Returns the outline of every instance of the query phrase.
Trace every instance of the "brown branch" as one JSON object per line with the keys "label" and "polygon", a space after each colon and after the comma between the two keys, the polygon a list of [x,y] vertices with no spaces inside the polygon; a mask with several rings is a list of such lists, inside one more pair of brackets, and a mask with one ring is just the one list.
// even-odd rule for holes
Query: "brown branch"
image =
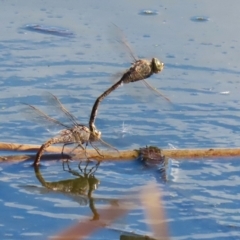
{"label": "brown branch", "polygon": [[[240,156],[240,148],[208,148],[204,149],[165,149],[161,151],[167,158],[182,159],[190,159],[188,158],[194,159],[214,157],[223,157]],[[139,150],[125,150],[117,152],[118,151],[101,151],[103,157],[99,156],[99,154],[93,149],[87,149],[87,156],[90,158],[102,161],[115,160],[129,160],[136,159],[139,155]],[[0,142],[0,150],[15,151],[37,151],[40,146],[38,145],[24,144],[10,143],[6,143]],[[62,146],[52,146],[47,148],[47,152],[58,153],[58,154],[44,155],[43,159],[61,159],[64,157],[60,154],[62,150]],[[33,159],[36,155],[20,155],[16,156],[4,156],[0,157],[0,162],[9,161],[23,161]],[[72,159],[85,159],[86,157],[85,153],[81,149],[77,149],[73,154]],[[72,148],[64,148],[64,153],[68,153],[71,152]]]}
{"label": "brown branch", "polygon": [[[40,147],[40,145],[26,144],[10,143],[0,142],[0,150],[9,151],[37,151]],[[51,146],[46,150],[49,152],[57,152],[61,151],[62,147],[58,146]],[[69,148],[65,148],[67,153],[69,151],[71,150]]]}
{"label": "brown branch", "polygon": [[240,148],[205,148],[201,149],[178,149],[174,150],[170,149],[163,150],[163,153],[166,157],[171,158],[181,159],[186,158],[199,158],[218,157],[225,157],[236,156],[240,156]]}

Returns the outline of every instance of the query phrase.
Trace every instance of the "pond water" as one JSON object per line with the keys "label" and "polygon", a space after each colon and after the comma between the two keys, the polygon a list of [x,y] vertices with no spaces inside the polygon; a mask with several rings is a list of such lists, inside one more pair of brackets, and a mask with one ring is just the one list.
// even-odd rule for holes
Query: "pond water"
{"label": "pond water", "polygon": [[[155,0],[131,2],[127,1],[65,1],[51,2],[34,0],[24,4],[16,0],[1,2],[1,77],[0,81],[1,141],[8,142],[41,144],[53,135],[37,124],[26,121],[23,117],[21,103],[29,103],[44,109],[41,94],[47,90],[59,97],[62,102],[82,123],[87,124],[93,103],[98,96],[109,87],[116,73],[121,72],[130,66],[131,59],[120,45],[113,41],[116,37],[112,22],[122,29],[138,58],[156,56],[166,64],[162,73],[153,76],[147,81],[171,99],[172,104],[167,104],[158,97],[139,101],[140,96],[152,93],[147,90],[134,97],[134,84],[119,88],[101,103],[96,122],[97,127],[104,133],[102,138],[120,150],[137,148],[147,145],[155,145],[162,148],[191,148],[236,147],[240,146],[239,125],[239,70],[238,66],[239,22],[238,1],[234,0],[229,4],[225,1],[184,1],[160,2]],[[0,184],[1,188],[0,207],[1,212],[0,225],[0,239],[46,239],[82,219],[91,219],[96,217],[96,211],[117,202],[123,196],[130,194],[134,188],[144,186],[149,180],[155,182],[162,194],[171,239],[238,239],[240,234],[239,223],[239,159],[235,158],[226,159],[213,159],[185,160],[170,159],[167,169],[167,182],[157,168],[145,168],[138,159],[127,162],[105,162],[100,165],[94,175],[99,183],[90,200],[86,196],[86,192],[78,195],[49,190],[40,183],[30,161],[19,163],[5,163],[0,165]],[[90,236],[89,239],[119,239],[121,232],[132,232],[140,234],[151,234],[142,205]],[[45,161],[39,169],[41,175],[47,182],[78,178],[72,174],[63,170],[61,162]],[[71,168],[79,172],[77,162],[71,162]],[[1,155],[13,154],[4,151]]]}

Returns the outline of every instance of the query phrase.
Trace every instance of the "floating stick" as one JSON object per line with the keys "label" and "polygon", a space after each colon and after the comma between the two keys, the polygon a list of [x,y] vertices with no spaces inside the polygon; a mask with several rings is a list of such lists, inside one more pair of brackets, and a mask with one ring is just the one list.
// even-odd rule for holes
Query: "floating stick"
{"label": "floating stick", "polygon": [[[182,159],[195,159],[204,158],[227,157],[231,157],[240,156],[240,148],[204,148],[202,149],[162,149],[160,153],[167,158]],[[94,159],[102,161],[125,160],[132,160],[138,158],[140,155],[140,150],[124,150],[117,152],[106,151],[102,151],[104,157],[99,157],[99,156],[94,149],[88,149],[87,152],[88,157]],[[40,147],[40,145],[21,144],[15,143],[8,143],[0,142],[0,150],[5,151],[37,151]],[[23,161],[28,160],[34,158],[35,154],[33,155],[26,155],[0,156],[0,162],[13,161]],[[81,160],[86,158],[85,151],[78,149],[73,152],[72,159]],[[62,146],[58,147],[52,146],[46,149],[47,152],[57,153],[61,153]],[[62,154],[50,154],[52,155],[45,156],[44,159],[58,159],[58,160],[63,158]],[[72,148],[65,148],[64,152],[69,154],[72,150]]]}

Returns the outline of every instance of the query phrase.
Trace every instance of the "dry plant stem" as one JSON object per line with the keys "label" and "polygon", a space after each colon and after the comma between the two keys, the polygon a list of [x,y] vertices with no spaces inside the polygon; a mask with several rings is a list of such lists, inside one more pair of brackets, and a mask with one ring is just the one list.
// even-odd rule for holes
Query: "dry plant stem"
{"label": "dry plant stem", "polygon": [[188,158],[195,159],[213,157],[211,158],[218,157],[223,157],[240,156],[240,148],[204,148],[202,149],[178,149],[174,150],[170,149],[163,150],[163,154],[167,157],[169,158],[184,159]]}
{"label": "dry plant stem", "polygon": [[[240,156],[240,148],[209,148],[207,149],[175,149],[177,150],[167,149],[163,150],[163,154],[168,158],[183,159],[194,159],[214,157],[229,157]],[[103,156],[102,158],[97,154],[95,150],[87,150],[88,157],[91,158],[104,161],[111,160],[130,160],[135,159],[139,156],[139,152],[136,150],[130,150],[120,151],[119,153],[113,152],[102,152]],[[0,150],[17,151],[36,151],[41,147],[38,145],[34,145],[11,143],[0,143]],[[20,156],[4,156],[0,157],[0,162],[11,161],[23,161],[32,158],[32,156],[24,155]],[[79,150],[74,152],[73,159],[84,159],[85,155],[84,151]],[[58,147],[52,147],[52,146],[46,149],[47,152],[57,153],[61,153],[62,149],[62,146]],[[67,153],[71,152],[72,148],[65,148],[63,152]],[[53,156],[49,154],[45,159],[53,158]],[[56,156],[60,156],[59,154]]]}
{"label": "dry plant stem", "polygon": [[[29,160],[33,160],[33,162],[35,158],[35,154],[33,155],[18,155],[4,156],[0,156],[0,163],[3,162],[21,162]],[[51,155],[46,155],[41,158],[44,160],[59,160],[64,158],[64,157],[64,155],[60,154],[49,154]],[[68,156],[65,157],[67,160],[68,158]]]}
{"label": "dry plant stem", "polygon": [[[176,149],[174,150],[170,149],[166,149],[162,150],[163,155],[168,158],[183,159],[195,159],[211,157],[225,157],[236,156],[240,156],[240,148],[205,148],[203,149]],[[139,157],[139,151],[137,150],[126,150],[122,151],[118,151],[120,152],[117,154],[113,152],[102,152],[103,156],[102,160],[130,160]],[[90,152],[88,149],[88,156],[92,158],[96,157],[101,160],[95,153],[94,157],[94,152]],[[78,157],[77,151],[74,157]]]}
{"label": "dry plant stem", "polygon": [[[0,150],[11,151],[38,151],[41,146],[40,145],[26,144],[10,143],[0,142]],[[58,153],[62,151],[62,146],[58,147],[59,146],[51,146],[47,148],[48,153],[49,152],[53,152]],[[67,153],[71,151],[71,149],[70,148],[66,148],[63,150]]]}

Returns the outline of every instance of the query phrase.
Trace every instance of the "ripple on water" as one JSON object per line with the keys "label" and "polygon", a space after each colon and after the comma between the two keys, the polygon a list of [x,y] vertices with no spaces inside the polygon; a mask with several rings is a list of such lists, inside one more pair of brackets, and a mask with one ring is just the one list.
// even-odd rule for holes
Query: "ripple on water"
{"label": "ripple on water", "polygon": [[[159,171],[155,168],[147,168],[139,161],[102,163],[94,176],[101,181],[98,189],[93,192],[94,205],[97,212],[110,204],[119,204],[119,200],[123,195],[129,197],[136,197],[138,193],[132,190],[144,185],[150,180],[158,183],[159,190],[162,194],[167,217],[172,236],[176,239],[189,239],[189,236],[194,236],[194,239],[201,239],[205,238],[212,239],[231,237],[235,238],[239,234],[240,206],[240,191],[239,176],[240,166],[237,159],[223,159],[177,160],[171,159],[169,168],[169,175],[168,179],[162,179]],[[4,169],[4,175],[8,177],[0,203],[0,208],[10,210],[3,212],[5,227],[9,227],[8,223],[17,224],[23,228],[27,221],[42,220],[36,225],[32,224],[31,229],[24,230],[21,234],[42,234],[42,230],[46,228],[46,222],[54,230],[64,226],[71,221],[81,220],[92,217],[93,213],[89,207],[89,202],[87,198],[82,202],[83,197],[54,191],[45,189],[37,180],[32,168],[22,166],[25,164],[18,164],[18,166],[9,166]],[[127,231],[136,232],[140,229],[142,234],[149,234],[148,227],[149,220],[145,217],[143,205],[138,201],[134,200],[135,208],[129,211],[123,218],[126,223],[122,228]],[[47,167],[42,167],[41,172],[46,181],[56,181],[74,177],[63,171],[60,162],[46,162]],[[111,226],[117,230],[122,221],[121,219]],[[78,162],[72,162],[70,168],[77,170]],[[0,184],[6,182],[5,177],[0,180]],[[14,232],[9,231],[8,233],[17,236]],[[5,213],[12,211],[12,216]],[[17,199],[15,202],[9,199]]]}
{"label": "ripple on water", "polygon": [[[202,159],[202,160],[183,161],[179,162],[179,171],[173,171],[178,175],[174,177],[177,181],[168,182],[166,186],[168,191],[164,196],[166,206],[170,221],[170,226],[174,229],[182,225],[189,225],[190,228],[186,231],[178,229],[177,239],[188,239],[189,235],[194,234],[194,239],[201,239],[205,238],[214,239],[235,236],[240,232],[239,226],[240,214],[240,202],[239,200],[240,196],[239,173],[240,167],[238,163],[238,159],[231,160],[229,159],[222,159],[206,160]],[[217,229],[221,229],[222,233],[216,233]],[[177,194],[172,195],[173,191]],[[196,233],[201,231],[201,234]]]}

